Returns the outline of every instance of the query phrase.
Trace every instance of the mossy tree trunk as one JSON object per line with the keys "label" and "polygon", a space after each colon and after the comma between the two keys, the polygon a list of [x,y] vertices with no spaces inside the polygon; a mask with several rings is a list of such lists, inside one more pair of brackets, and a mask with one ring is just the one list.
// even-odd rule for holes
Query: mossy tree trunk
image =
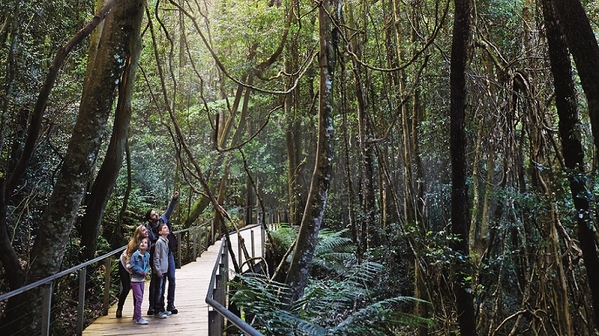
{"label": "mossy tree trunk", "polygon": [[[92,259],[96,253],[99,229],[102,222],[105,207],[114,187],[125,156],[125,148],[129,132],[129,127],[132,113],[131,100],[137,65],[141,48],[140,33],[143,14],[143,1],[139,0],[126,1],[127,8],[122,10],[127,11],[131,21],[127,28],[128,32],[120,43],[124,44],[125,54],[123,75],[119,81],[118,89],[119,95],[110,142],[101,167],[91,188],[86,210],[81,223],[81,246],[83,250],[82,259],[87,260]],[[112,95],[111,91],[104,94]],[[107,95],[105,99],[111,99]]]}
{"label": "mossy tree trunk", "polygon": [[332,95],[334,64],[335,58],[331,32],[331,25],[328,13],[332,13],[333,1],[328,0],[321,3],[319,9],[319,72],[320,76],[319,85],[318,134],[316,157],[316,161],[306,205],[292,259],[286,279],[286,283],[293,291],[290,301],[295,301],[303,295],[307,282],[320,228],[323,220],[330,183],[332,167],[332,151],[331,144],[333,132],[332,118],[333,102]]}
{"label": "mossy tree trunk", "polygon": [[[32,251],[30,270],[28,277],[29,284],[60,271],[72,229],[78,214],[80,204],[94,168],[101,141],[113,103],[114,92],[124,70],[126,62],[130,54],[127,41],[138,29],[134,29],[135,13],[143,9],[143,2],[123,1],[118,3],[107,17],[99,44],[98,51],[93,61],[96,65],[88,67],[78,116],[61,170],[43,215],[42,225],[38,231]],[[37,299],[41,296],[39,290],[32,290],[13,298],[25,303],[12,311],[20,316],[30,316],[32,320],[22,317],[14,325],[14,330],[20,330],[21,333],[32,334],[39,331],[41,308]]]}

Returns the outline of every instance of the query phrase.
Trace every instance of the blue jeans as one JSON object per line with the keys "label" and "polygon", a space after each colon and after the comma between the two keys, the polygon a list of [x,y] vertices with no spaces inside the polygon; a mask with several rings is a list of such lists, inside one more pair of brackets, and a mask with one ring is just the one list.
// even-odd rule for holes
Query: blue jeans
{"label": "blue jeans", "polygon": [[166,275],[164,273],[162,277],[159,277],[155,274],[153,274],[153,279],[155,278],[156,283],[155,284],[155,293],[153,303],[153,309],[155,314],[162,311],[165,311],[164,306],[164,287]]}
{"label": "blue jeans", "polygon": [[165,274],[168,281],[168,291],[165,290],[166,285],[166,281],[163,281],[163,285],[162,289],[163,293],[167,291],[167,310],[171,310],[175,308],[174,302],[175,298],[175,290],[176,286],[175,271],[176,266],[174,256],[174,255],[171,251],[168,258],[168,270],[166,274]]}
{"label": "blue jeans", "polygon": [[149,301],[148,311],[154,312],[155,303],[154,305],[156,294],[156,288],[157,280],[158,278],[154,272],[151,273],[151,274],[148,297]]}

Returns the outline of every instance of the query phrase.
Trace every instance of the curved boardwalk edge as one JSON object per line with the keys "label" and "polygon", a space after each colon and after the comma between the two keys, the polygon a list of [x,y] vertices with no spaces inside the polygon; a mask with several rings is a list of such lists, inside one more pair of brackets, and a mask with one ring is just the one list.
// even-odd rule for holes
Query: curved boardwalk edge
{"label": "curved boardwalk edge", "polygon": [[[146,335],[150,333],[154,335],[189,335],[208,336],[208,314],[209,308],[205,301],[213,268],[222,242],[219,240],[193,262],[185,265],[181,268],[176,270],[176,286],[175,305],[180,313],[172,315],[165,319],[159,319],[145,315],[148,307],[149,282],[146,282],[142,307],[142,316],[149,321],[149,325],[136,325],[132,319],[133,313],[133,296],[131,291],[125,303],[122,318],[116,318],[116,304],[110,308],[107,316],[102,316],[97,319],[83,331],[83,335]],[[241,232],[248,250],[251,250],[251,231],[254,231],[254,240],[256,254],[261,255],[262,249],[260,227],[254,226],[249,229],[243,230]],[[237,234],[231,234],[232,249],[237,253]]]}

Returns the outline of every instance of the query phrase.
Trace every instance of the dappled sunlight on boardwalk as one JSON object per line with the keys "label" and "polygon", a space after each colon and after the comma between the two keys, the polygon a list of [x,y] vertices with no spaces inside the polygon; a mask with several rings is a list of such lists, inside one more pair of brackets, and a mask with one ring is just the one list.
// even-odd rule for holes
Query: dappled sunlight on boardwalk
{"label": "dappled sunlight on boardwalk", "polygon": [[[210,246],[196,261],[188,264],[176,270],[176,286],[175,305],[180,313],[172,315],[165,319],[159,319],[145,315],[148,307],[149,280],[146,284],[142,306],[142,316],[149,321],[149,325],[138,325],[132,320],[133,312],[133,296],[131,291],[124,306],[123,317],[119,319],[115,318],[116,304],[111,307],[107,316],[102,316],[84,330],[83,335],[196,335],[200,336],[208,335],[208,314],[209,308],[205,300],[214,266],[220,246],[220,240],[214,245]],[[262,249],[260,230],[256,227],[254,233],[255,255],[260,257]],[[242,232],[249,254],[252,254],[250,229]],[[237,235],[233,234],[230,239],[234,253],[238,254]]]}

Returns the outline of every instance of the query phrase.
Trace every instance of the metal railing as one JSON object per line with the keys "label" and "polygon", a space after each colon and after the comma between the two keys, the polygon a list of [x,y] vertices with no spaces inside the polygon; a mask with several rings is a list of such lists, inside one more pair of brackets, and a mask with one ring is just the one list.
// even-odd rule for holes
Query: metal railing
{"label": "metal railing", "polygon": [[[111,304],[110,300],[111,278],[112,273],[114,256],[124,250],[127,246],[123,246],[96,258],[35,282],[22,287],[7,293],[0,295],[0,304],[4,304],[5,301],[15,296],[38,287],[42,286],[42,313],[39,317],[41,320],[41,335],[50,335],[52,307],[52,297],[54,293],[54,282],[59,279],[77,273],[78,277],[78,297],[77,302],[75,331],[77,335],[81,335],[85,326],[85,309],[87,274],[87,267],[100,262],[104,262],[103,267],[97,268],[106,270],[104,273],[104,280],[102,310],[103,315],[107,315]],[[192,251],[188,259],[194,260],[208,247],[201,244],[203,234],[202,229],[209,228],[210,223],[203,223],[203,224],[185,229],[172,232],[177,236],[179,243],[176,257],[177,261],[177,268],[181,267],[183,259],[182,250],[182,246],[185,242],[186,247],[185,251]],[[7,335],[6,332],[0,329],[0,335]],[[206,245],[210,245],[214,242],[210,241]]]}
{"label": "metal railing", "polygon": [[[225,307],[226,302],[228,277],[229,273],[229,255],[227,243],[227,239],[223,237],[221,240],[221,244],[216,262],[212,274],[205,302],[214,309],[209,311],[209,336],[221,336],[225,327],[225,319],[233,324],[247,335],[254,336],[264,336],[250,325]],[[262,243],[264,240],[264,231],[258,224],[257,226],[247,227],[241,230],[250,230],[257,227],[260,228]],[[251,243],[252,256],[254,256],[255,246],[253,232],[252,230]]]}

